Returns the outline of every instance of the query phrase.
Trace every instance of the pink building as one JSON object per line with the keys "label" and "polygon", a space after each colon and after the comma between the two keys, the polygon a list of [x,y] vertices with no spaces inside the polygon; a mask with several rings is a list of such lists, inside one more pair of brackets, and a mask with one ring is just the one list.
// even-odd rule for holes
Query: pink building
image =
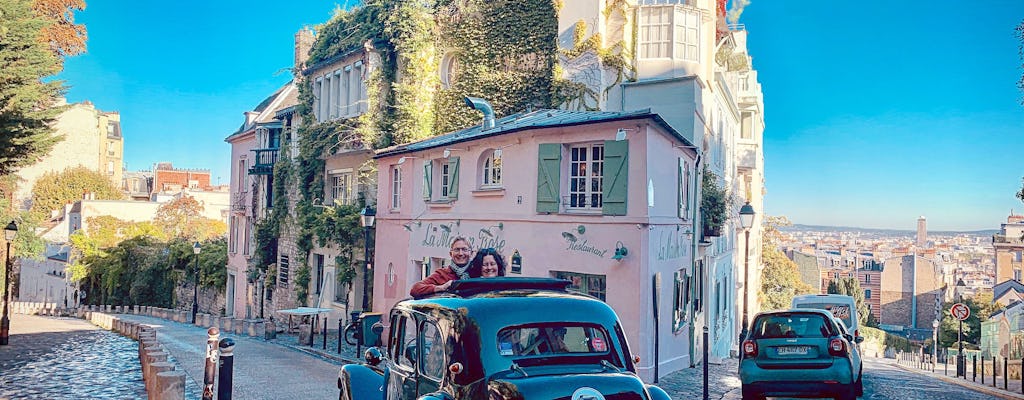
{"label": "pink building", "polygon": [[[231,146],[231,169],[230,188],[231,204],[228,222],[228,252],[225,315],[237,318],[250,318],[269,317],[274,308],[267,301],[260,301],[261,294],[265,298],[264,279],[248,265],[254,253],[254,224],[266,216],[268,208],[272,206],[273,166],[277,159],[284,127],[280,115],[287,114],[288,110],[297,103],[297,91],[293,83],[289,82],[250,111],[245,112],[245,120],[238,130],[225,139]],[[260,307],[266,307],[266,312],[260,313]]]}
{"label": "pink building", "polygon": [[687,139],[650,110],[627,112],[596,112],[541,110],[507,116],[496,121],[485,116],[484,129],[480,125],[418,142],[383,149],[377,153],[378,179],[376,241],[373,310],[386,312],[398,301],[407,297],[412,284],[448,262],[448,245],[454,236],[467,236],[475,248],[495,247],[509,260],[520,259],[518,266],[510,262],[509,275],[565,278],[572,281],[574,288],[604,300],[618,312],[633,353],[642,358],[638,366],[642,379],[651,380],[657,363],[661,375],[690,366],[691,335],[687,320],[704,306],[690,300],[704,297],[694,273],[694,223],[699,202],[696,174],[697,152]]}

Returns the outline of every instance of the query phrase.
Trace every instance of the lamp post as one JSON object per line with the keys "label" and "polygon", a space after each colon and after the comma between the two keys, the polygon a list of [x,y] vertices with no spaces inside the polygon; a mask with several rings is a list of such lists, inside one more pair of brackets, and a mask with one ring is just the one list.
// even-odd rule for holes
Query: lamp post
{"label": "lamp post", "polygon": [[934,373],[937,357],[937,345],[938,347],[937,336],[938,328],[940,324],[937,318],[936,320],[933,320],[933,340],[932,363],[932,370]]}
{"label": "lamp post", "polygon": [[14,239],[17,233],[17,224],[12,220],[4,229],[6,244],[6,256],[4,274],[4,291],[2,315],[0,319],[0,345],[8,345],[9,341],[9,330],[10,326],[9,311],[9,295],[11,286],[10,281],[11,257],[10,253],[11,249],[11,243]]}
{"label": "lamp post", "polygon": [[749,252],[750,230],[753,224],[755,212],[749,201],[741,207],[739,214],[741,224],[745,231],[744,265],[743,298],[742,325],[739,343],[748,335],[748,326],[749,322],[748,318],[749,296]]}
{"label": "lamp post", "polygon": [[369,297],[367,291],[369,287],[369,277],[372,267],[370,260],[370,251],[369,247],[370,237],[370,230],[373,226],[375,221],[375,210],[367,204],[360,213],[360,220],[361,224],[364,228],[364,264],[362,302],[362,308],[364,312],[370,311]]}
{"label": "lamp post", "polygon": [[192,324],[195,324],[197,312],[198,312],[198,291],[200,270],[199,265],[199,255],[201,251],[201,247],[200,242],[196,241],[193,246],[193,251],[195,255],[195,268],[194,281],[193,300],[190,320]]}

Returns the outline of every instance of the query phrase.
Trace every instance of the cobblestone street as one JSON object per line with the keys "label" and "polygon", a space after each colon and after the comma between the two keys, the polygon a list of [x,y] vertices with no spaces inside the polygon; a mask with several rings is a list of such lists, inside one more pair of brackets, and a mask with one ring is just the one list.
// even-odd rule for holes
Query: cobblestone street
{"label": "cobblestone street", "polygon": [[9,346],[0,346],[0,399],[130,399],[146,397],[138,355],[138,344],[133,340],[99,328],[86,321],[74,318],[59,318],[12,314]]}

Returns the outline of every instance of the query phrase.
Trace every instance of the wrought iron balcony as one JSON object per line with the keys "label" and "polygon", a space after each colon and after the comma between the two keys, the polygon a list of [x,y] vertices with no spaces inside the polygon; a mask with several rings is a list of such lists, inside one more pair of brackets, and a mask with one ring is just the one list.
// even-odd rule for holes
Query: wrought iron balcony
{"label": "wrought iron balcony", "polygon": [[249,204],[246,204],[248,192],[242,191],[241,192],[237,192],[232,195],[231,206],[231,211],[239,211],[243,212],[247,210]]}
{"label": "wrought iron balcony", "polygon": [[278,156],[279,148],[269,148],[265,149],[254,149],[255,156],[253,165],[249,169],[249,174],[254,175],[269,175],[273,173],[273,168]]}

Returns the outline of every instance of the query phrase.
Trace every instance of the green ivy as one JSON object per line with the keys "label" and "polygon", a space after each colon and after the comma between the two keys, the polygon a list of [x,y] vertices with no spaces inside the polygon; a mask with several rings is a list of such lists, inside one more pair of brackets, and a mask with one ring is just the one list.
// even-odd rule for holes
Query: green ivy
{"label": "green ivy", "polygon": [[717,176],[708,169],[704,169],[702,179],[702,195],[700,208],[701,218],[701,225],[703,226],[704,236],[719,236],[721,228],[728,219],[728,211],[731,206],[731,201],[725,189],[719,185]]}

